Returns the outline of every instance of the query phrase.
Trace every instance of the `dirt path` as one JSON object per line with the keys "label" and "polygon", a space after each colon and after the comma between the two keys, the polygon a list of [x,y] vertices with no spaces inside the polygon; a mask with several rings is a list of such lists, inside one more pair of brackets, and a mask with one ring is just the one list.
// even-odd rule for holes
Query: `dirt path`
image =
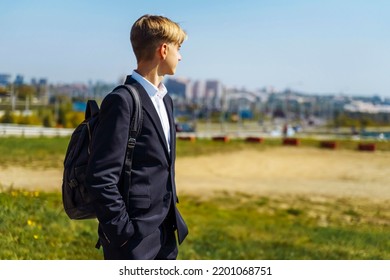
{"label": "dirt path", "polygon": [[7,187],[20,188],[30,190],[61,191],[62,175],[62,171],[58,168],[47,168],[43,169],[39,168],[32,168],[22,167],[16,166],[18,167],[6,167],[8,168],[1,167],[0,176],[0,183],[2,187]]}
{"label": "dirt path", "polygon": [[223,191],[223,190],[261,194],[295,194],[341,196],[356,196],[377,199],[390,199],[390,153],[365,153],[354,151],[332,151],[317,149],[301,149],[287,147],[271,149],[262,152],[250,151],[242,151],[232,154],[214,155],[210,157],[188,158],[180,159],[177,165],[177,183],[182,192],[198,193],[207,194],[216,190]]}
{"label": "dirt path", "polygon": [[[210,195],[217,191],[242,192],[264,195],[275,194],[321,195],[332,196],[353,196],[384,200],[390,199],[390,153],[382,152],[368,153],[353,151],[330,151],[318,149],[282,147],[259,151],[244,150],[229,154],[217,154],[213,155],[187,158],[178,158],[176,166],[176,178],[179,194],[189,194]],[[0,184],[4,187],[12,186],[27,189],[40,190],[61,190],[62,171],[58,169],[36,169],[17,167],[10,167],[0,170]]]}

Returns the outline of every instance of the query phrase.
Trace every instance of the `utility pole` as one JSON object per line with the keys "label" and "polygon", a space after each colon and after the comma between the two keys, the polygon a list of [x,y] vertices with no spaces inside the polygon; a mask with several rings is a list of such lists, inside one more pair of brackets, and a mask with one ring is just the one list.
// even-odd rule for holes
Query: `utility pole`
{"label": "utility pole", "polygon": [[11,85],[11,110],[13,114],[15,110],[15,90],[13,82]]}
{"label": "utility pole", "polygon": [[226,90],[227,89],[223,88],[221,104],[221,111],[220,118],[221,128],[221,132],[224,133],[226,132],[226,117],[227,105],[226,94]]}

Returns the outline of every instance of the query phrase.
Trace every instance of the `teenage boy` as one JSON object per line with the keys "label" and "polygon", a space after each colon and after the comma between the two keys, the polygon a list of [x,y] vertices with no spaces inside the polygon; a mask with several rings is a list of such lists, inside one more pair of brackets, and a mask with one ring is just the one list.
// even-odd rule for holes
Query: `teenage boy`
{"label": "teenage boy", "polygon": [[[100,119],[92,140],[90,160],[86,178],[88,189],[95,198],[95,206],[99,225],[98,232],[100,245],[102,245],[105,259],[176,259],[178,252],[177,239],[180,245],[188,233],[187,227],[176,206],[177,200],[175,181],[175,152],[176,140],[172,100],[162,82],[165,75],[173,75],[181,58],[179,51],[182,43],[186,38],[186,34],[178,24],[165,17],[152,15],[144,15],[135,22],[131,28],[130,39],[137,62],[137,69],[132,72],[131,76],[127,76],[125,83],[133,86],[138,90],[142,105],[143,119],[141,133],[137,138],[133,156],[131,182],[123,180],[123,172],[131,118],[134,104],[130,94],[125,90],[114,91],[107,95],[101,104]],[[129,188],[128,196],[122,193]]]}

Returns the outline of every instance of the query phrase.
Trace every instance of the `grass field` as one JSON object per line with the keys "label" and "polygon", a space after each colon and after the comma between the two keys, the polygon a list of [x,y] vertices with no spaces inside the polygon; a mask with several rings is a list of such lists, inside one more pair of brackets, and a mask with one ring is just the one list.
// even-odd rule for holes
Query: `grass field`
{"label": "grass field", "polygon": [[[253,193],[244,192],[220,191],[212,195],[195,195],[196,191],[183,193],[180,197],[179,207],[190,228],[189,236],[180,248],[179,259],[383,259],[390,260],[390,205],[387,199],[373,199],[369,197],[335,196],[326,194],[278,193],[263,195],[259,192]],[[102,259],[102,252],[95,249],[97,224],[96,220],[80,221],[70,221],[62,209],[61,195],[59,191],[39,191],[32,188],[28,190],[21,189],[17,186],[3,185],[0,189],[0,259]],[[178,141],[177,151],[179,159],[179,174],[192,169],[195,161],[199,168],[206,166],[205,155],[218,154],[219,159],[226,163],[226,159],[234,160],[236,155],[248,155],[263,163],[273,166],[280,161],[294,165],[298,159],[305,163],[309,159],[309,166],[318,164],[317,156],[328,157],[330,162],[339,162],[338,155],[331,152],[317,153],[318,142],[309,139],[302,141],[302,153],[298,152],[301,147],[284,150],[272,149],[281,145],[279,140],[275,139],[259,144],[251,144],[237,140],[226,143],[199,140],[194,143]],[[60,172],[68,138],[0,138],[0,169],[3,173],[9,166],[22,167],[20,176],[25,176],[22,170],[35,170],[39,168],[55,168]],[[348,157],[346,162],[353,163],[356,157],[360,162],[357,173],[343,172],[333,178],[334,182],[339,182],[341,186],[363,182],[367,186],[382,185],[387,168],[381,163],[388,158],[387,152],[374,153],[375,157],[355,151],[356,143],[352,141],[347,141],[338,147],[343,150],[339,157]],[[203,177],[213,175],[211,183],[215,184],[222,175],[208,167],[197,171]],[[249,171],[256,182],[269,176],[268,181],[274,185],[274,175],[268,172],[259,174],[255,169]],[[380,160],[380,180],[372,176],[373,168],[369,169],[364,165],[372,158],[371,164]],[[301,167],[277,182],[292,182],[297,175],[305,175]],[[184,186],[188,184],[193,190],[197,185],[192,186],[192,174],[179,178]],[[227,172],[235,178],[231,171],[238,169],[226,165],[224,169],[218,168],[217,172]],[[389,150],[389,142],[380,142],[381,151]],[[252,165],[246,164],[244,158],[242,163],[234,163],[249,170]],[[220,184],[229,182],[228,178],[221,178]],[[359,174],[366,176],[363,181],[359,181]],[[330,170],[321,180],[333,174]],[[252,182],[241,182],[246,184],[250,188]],[[310,153],[315,157],[302,157]],[[235,180],[234,184],[239,186],[240,180]],[[317,182],[314,177],[308,183]],[[224,153],[229,157],[219,157]],[[241,153],[234,153],[239,150],[245,151]]]}
{"label": "grass field", "polygon": [[[378,205],[367,201],[323,199],[319,201],[303,197],[266,197],[222,193],[206,200],[198,197],[186,196],[181,197],[181,209],[190,229],[190,235],[180,248],[179,259],[361,259],[390,259],[390,242],[389,237],[390,206],[386,204]],[[0,259],[102,259],[102,253],[94,248],[96,240],[96,220],[81,221],[70,221],[62,210],[60,193],[43,193],[19,190],[3,190],[0,194],[0,203],[2,207],[0,214]]]}
{"label": "grass field", "polygon": [[27,166],[54,167],[62,167],[62,163],[69,141],[69,137],[61,137],[49,138],[43,137],[35,138],[13,137],[9,137],[5,138],[0,138],[0,168],[8,165]]}
{"label": "grass field", "polygon": [[[12,165],[29,166],[37,165],[41,167],[61,167],[69,140],[69,137],[62,137],[48,138],[44,137],[34,138],[12,137],[0,138],[0,166]],[[263,150],[269,148],[281,146],[281,139],[275,138],[270,138],[261,143],[248,143],[243,140],[237,139],[226,143],[215,141],[208,139],[198,139],[194,142],[184,141],[177,140],[177,156],[180,157],[204,155],[215,153],[227,153],[248,148],[256,150]],[[338,145],[338,149],[345,150],[356,150],[359,142],[352,140],[337,140]],[[319,149],[320,144],[319,140],[309,139],[300,139],[300,147],[318,147]],[[378,151],[390,151],[390,141],[369,141],[375,143]]]}

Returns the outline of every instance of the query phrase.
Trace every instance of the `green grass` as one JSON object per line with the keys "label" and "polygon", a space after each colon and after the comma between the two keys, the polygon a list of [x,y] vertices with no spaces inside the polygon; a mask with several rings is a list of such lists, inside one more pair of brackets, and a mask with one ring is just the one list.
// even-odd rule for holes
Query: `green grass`
{"label": "green grass", "polygon": [[0,193],[0,203],[1,207],[0,214],[0,259],[24,259],[28,260],[35,259],[99,259],[101,257],[97,250],[92,249],[97,240],[95,232],[97,227],[97,222],[92,220],[84,221],[70,221],[65,215],[62,209],[62,203],[60,194],[56,193],[43,193],[9,189]]}
{"label": "green grass", "polygon": [[[180,208],[190,228],[190,234],[180,249],[179,258],[184,259],[390,259],[390,207],[388,202],[377,203],[367,200],[331,198],[287,197],[258,197],[241,194],[229,194],[225,193],[212,198],[206,199],[190,196],[181,197]],[[95,249],[97,224],[95,220],[79,221],[70,221],[63,211],[60,193],[44,193],[10,189],[0,189],[0,259],[102,259],[102,252]],[[0,168],[11,165],[34,167],[52,167],[61,168],[69,137],[60,138],[0,138]],[[224,143],[199,139],[195,142],[177,141],[177,157],[231,152],[242,149],[262,150],[281,146],[281,139],[268,139],[262,144],[246,143],[240,139]],[[339,149],[355,150],[357,142],[346,140],[340,142]],[[318,141],[310,139],[301,139],[301,147],[318,147]],[[390,151],[390,142],[377,142],[379,150]]]}
{"label": "green grass", "polygon": [[[51,138],[43,137],[35,138],[13,137],[0,137],[0,166],[15,165],[33,167],[62,167],[63,161],[69,140],[69,137],[59,137]],[[281,139],[276,139],[268,138],[262,143],[248,143],[241,139],[232,140],[227,143],[215,141],[208,139],[198,139],[194,142],[177,140],[177,156],[180,157],[206,155],[214,153],[227,153],[245,149],[262,150],[281,146]],[[356,150],[359,142],[351,140],[337,140],[338,145],[337,149],[348,150]],[[319,140],[309,139],[300,139],[300,146],[295,148],[305,147],[320,148]],[[376,143],[378,151],[390,151],[390,141],[377,141]]]}
{"label": "green grass", "polygon": [[[243,194],[231,194],[221,193],[215,197],[207,199],[191,196],[181,196],[180,209],[189,226],[190,234],[180,248],[179,259],[333,259],[390,259],[390,205],[384,202],[380,204],[365,200],[325,198],[289,197],[262,197]],[[95,220],[75,221],[69,220],[62,209],[61,197],[59,193],[42,193],[8,189],[0,192],[0,259],[102,259],[102,252],[95,249],[97,224]]]}
{"label": "green grass", "polygon": [[[183,207],[183,213],[188,219],[189,226],[192,230],[184,250],[180,256],[184,259],[313,259],[390,259],[390,241],[388,237],[390,230],[390,208],[387,204],[380,205],[373,203],[342,199],[327,199],[323,201],[318,201],[302,197],[254,197],[243,194],[225,195],[217,199],[207,201],[191,198]],[[350,209],[354,209],[352,214]]]}
{"label": "green grass", "polygon": [[14,137],[0,137],[0,166],[5,166],[8,164],[12,164],[20,166],[33,166],[37,165],[41,167],[62,167],[62,163],[64,158],[69,141],[69,137],[57,137],[53,138],[45,137],[34,138]]}

